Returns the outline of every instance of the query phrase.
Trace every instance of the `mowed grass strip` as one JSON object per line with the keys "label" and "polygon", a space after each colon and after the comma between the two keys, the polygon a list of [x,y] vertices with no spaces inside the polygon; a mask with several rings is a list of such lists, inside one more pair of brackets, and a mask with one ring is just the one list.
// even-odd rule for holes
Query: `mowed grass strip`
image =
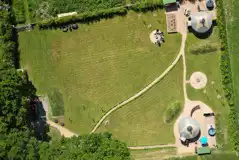
{"label": "mowed grass strip", "polygon": [[166,33],[166,23],[164,10],[154,12],[150,12],[143,14],[131,12],[126,17],[117,17],[113,19],[103,20],[99,22],[91,24],[79,24],[79,29],[76,31],[64,33],[60,30],[47,30],[41,31],[35,30],[31,32],[23,32],[19,33],[21,60],[22,67],[28,70],[30,78],[38,89],[38,94],[46,94],[49,88],[58,88],[63,95],[65,110],[65,122],[66,126],[75,132],[82,133],[89,133],[97,122],[110,108],[132,96],[148,85],[166,69],[176,57],[180,49],[181,37],[179,34],[165,34],[165,38],[166,42],[160,48],[150,42],[149,35],[154,29],[159,29]]}
{"label": "mowed grass strip", "polygon": [[165,77],[146,93],[134,101],[130,103],[113,113],[105,120],[97,131],[102,132],[107,131],[113,133],[114,137],[127,143],[128,146],[137,146],[154,145],[174,143],[175,141],[173,131],[173,127],[175,120],[170,123],[166,124],[164,121],[164,112],[172,102],[178,101],[183,106],[183,68],[182,61],[181,59],[176,65]]}
{"label": "mowed grass strip", "polygon": [[163,159],[167,159],[171,156],[176,155],[176,148],[160,148],[158,149],[153,149],[137,150],[131,150],[131,156],[133,159],[134,160],[152,160],[157,159],[155,160]]}
{"label": "mowed grass strip", "polygon": [[[212,35],[206,39],[199,39],[194,35],[190,33],[188,36],[186,48],[186,52],[187,74],[187,79],[190,79],[191,73],[198,71],[205,73],[207,77],[207,84],[205,88],[198,90],[192,88],[190,84],[187,85],[187,89],[188,97],[192,100],[199,100],[205,103],[211,107],[218,117],[220,115],[220,124],[218,124],[218,137],[220,141],[217,142],[220,144],[226,143],[226,140],[224,142],[224,138],[226,139],[226,132],[227,116],[229,108],[224,97],[224,95],[221,81],[220,66],[220,50],[219,31],[217,27],[214,27]],[[200,54],[195,54],[191,52],[195,46],[202,46],[206,44],[216,48],[209,52],[204,52]],[[203,47],[202,50],[206,50]],[[224,137],[219,137],[223,135]]]}
{"label": "mowed grass strip", "polygon": [[231,67],[233,79],[234,94],[235,94],[234,98],[235,102],[235,105],[237,109],[238,117],[239,115],[239,55],[238,57],[239,51],[239,29],[238,27],[239,23],[239,19],[238,14],[239,16],[239,9],[238,11],[239,5],[239,1],[231,0],[226,0],[228,1],[223,1],[225,7],[224,7],[226,11],[225,11],[227,23],[228,41],[230,58],[231,62]]}

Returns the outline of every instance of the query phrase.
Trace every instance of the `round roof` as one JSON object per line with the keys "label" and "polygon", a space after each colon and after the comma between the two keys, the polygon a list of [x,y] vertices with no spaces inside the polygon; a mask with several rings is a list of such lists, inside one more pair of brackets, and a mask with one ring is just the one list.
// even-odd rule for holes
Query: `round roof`
{"label": "round roof", "polygon": [[206,4],[208,8],[213,8],[214,6],[214,1],[212,0],[206,0]]}
{"label": "round roof", "polygon": [[184,117],[180,119],[179,123],[179,127],[180,137],[183,137],[187,139],[192,139],[198,136],[200,132],[200,126],[198,122],[191,117]]}
{"label": "round roof", "polygon": [[212,15],[208,13],[204,12],[198,12],[196,13],[191,15],[191,25],[194,30],[199,33],[204,33],[210,30],[210,29],[212,25]]}

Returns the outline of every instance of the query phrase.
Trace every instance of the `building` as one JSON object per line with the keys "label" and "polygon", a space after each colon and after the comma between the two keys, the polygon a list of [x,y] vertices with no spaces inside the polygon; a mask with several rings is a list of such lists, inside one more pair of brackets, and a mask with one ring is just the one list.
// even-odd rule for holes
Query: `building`
{"label": "building", "polygon": [[189,21],[188,26],[191,26],[194,31],[198,33],[204,33],[208,32],[211,29],[212,25],[212,15],[210,13],[204,12],[198,12],[191,15],[191,21]]}
{"label": "building", "polygon": [[163,0],[163,3],[165,6],[176,3],[176,0]]}
{"label": "building", "polygon": [[194,119],[191,117],[182,117],[180,120],[178,125],[179,125],[180,138],[182,141],[191,140],[192,140],[197,137],[200,133],[200,126],[198,122]]}

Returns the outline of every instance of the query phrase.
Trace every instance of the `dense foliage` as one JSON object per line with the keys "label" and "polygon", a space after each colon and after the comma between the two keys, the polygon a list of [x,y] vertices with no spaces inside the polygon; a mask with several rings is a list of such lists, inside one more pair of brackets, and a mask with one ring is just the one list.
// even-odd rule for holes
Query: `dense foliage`
{"label": "dense foliage", "polygon": [[173,121],[180,113],[182,108],[179,102],[174,102],[176,103],[171,104],[166,110],[164,114],[164,121],[165,123],[169,123]]}
{"label": "dense foliage", "polygon": [[233,90],[232,77],[230,61],[229,55],[227,38],[226,23],[224,9],[223,4],[223,0],[217,0],[217,6],[218,6],[217,10],[217,14],[218,18],[217,21],[219,28],[220,32],[221,46],[221,51],[222,51],[220,67],[221,71],[223,87],[224,87],[224,93],[228,103],[230,107],[229,116],[229,123],[228,127],[229,133],[229,138],[231,143],[236,151],[239,151],[239,131],[236,107],[234,103],[234,95]]}
{"label": "dense foliage", "polygon": [[136,12],[143,12],[151,10],[151,11],[160,8],[162,8],[163,5],[161,0],[159,1],[153,2],[137,3],[132,5],[128,5],[121,7],[114,8],[96,11],[80,14],[75,15],[71,16],[68,16],[60,18],[55,18],[47,19],[37,23],[37,24],[40,28],[41,29],[54,27],[58,27],[66,24],[78,22],[83,23],[87,23],[97,21],[104,18],[111,18],[115,16],[122,16],[126,15],[129,10],[132,10]]}
{"label": "dense foliage", "polygon": [[75,137],[68,139],[63,138],[62,140],[53,142],[54,143],[48,144],[50,143],[45,143],[41,144],[40,151],[39,150],[40,155],[40,159],[47,160],[56,160],[54,159],[63,160],[67,160],[65,159],[74,160],[128,160],[130,159],[130,155],[129,151],[124,143],[118,141],[111,138],[111,134],[107,133],[102,133],[104,134],[94,134]]}
{"label": "dense foliage", "polygon": [[28,0],[29,4],[29,9],[32,15],[32,18],[37,20],[44,19],[48,17],[53,17],[60,13],[74,12],[75,11],[79,13],[89,12],[116,7],[122,6],[125,5],[125,0],[60,0],[62,1],[56,0]]}
{"label": "dense foliage", "polygon": [[24,4],[23,0],[13,0],[13,9],[15,13],[17,23],[20,24],[25,23],[26,20],[25,15],[25,11]]}

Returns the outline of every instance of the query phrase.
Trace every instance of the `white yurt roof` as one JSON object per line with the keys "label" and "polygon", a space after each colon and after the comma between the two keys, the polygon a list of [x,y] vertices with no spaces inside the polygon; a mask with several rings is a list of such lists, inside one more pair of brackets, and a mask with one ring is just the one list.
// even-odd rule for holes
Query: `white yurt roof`
{"label": "white yurt roof", "polygon": [[200,126],[198,122],[194,119],[191,117],[182,117],[179,122],[179,127],[180,137],[183,137],[187,139],[192,139],[198,136],[200,132]]}
{"label": "white yurt roof", "polygon": [[204,12],[198,12],[191,15],[191,25],[194,30],[199,33],[204,33],[210,30],[210,29],[212,25],[212,15],[210,13]]}

